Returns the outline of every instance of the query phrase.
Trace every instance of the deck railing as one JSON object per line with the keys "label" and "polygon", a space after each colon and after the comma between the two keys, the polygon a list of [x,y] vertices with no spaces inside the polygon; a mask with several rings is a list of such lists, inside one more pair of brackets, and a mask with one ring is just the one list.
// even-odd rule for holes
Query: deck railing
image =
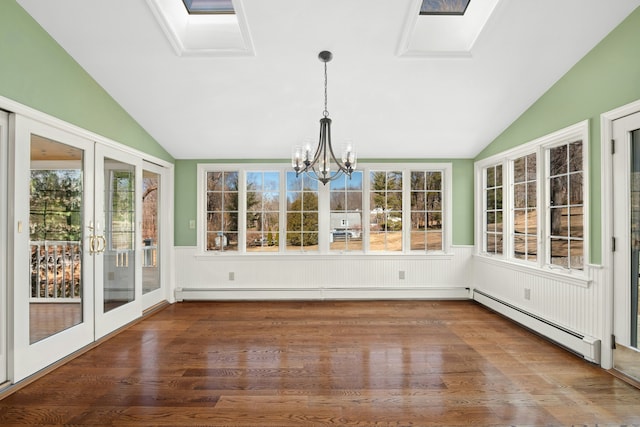
{"label": "deck railing", "polygon": [[31,251],[31,279],[30,302],[80,302],[82,285],[82,249],[79,241],[39,241],[30,243]]}
{"label": "deck railing", "polygon": [[[31,251],[31,277],[30,302],[80,302],[82,285],[82,249],[79,241],[39,241],[30,243]],[[157,246],[143,246],[143,267],[152,268],[157,267]],[[128,251],[124,253],[117,253],[117,266],[128,266]]]}

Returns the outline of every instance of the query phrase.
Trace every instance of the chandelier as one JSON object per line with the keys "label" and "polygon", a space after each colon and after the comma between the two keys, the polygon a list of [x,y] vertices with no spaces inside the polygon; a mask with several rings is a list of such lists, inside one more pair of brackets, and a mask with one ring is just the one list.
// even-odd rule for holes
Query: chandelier
{"label": "chandelier", "polygon": [[[297,177],[304,172],[311,178],[323,183],[323,185],[340,177],[344,174],[350,178],[356,166],[356,154],[351,144],[345,144],[343,147],[340,161],[335,154],[331,142],[331,121],[327,107],[327,62],[331,61],[333,54],[328,51],[321,51],[318,56],[320,60],[324,63],[324,105],[323,116],[320,120],[320,126],[319,143],[314,153],[310,143],[303,146],[295,146],[292,155],[292,165]],[[333,162],[336,166],[331,166]],[[335,167],[335,171],[331,169]]]}

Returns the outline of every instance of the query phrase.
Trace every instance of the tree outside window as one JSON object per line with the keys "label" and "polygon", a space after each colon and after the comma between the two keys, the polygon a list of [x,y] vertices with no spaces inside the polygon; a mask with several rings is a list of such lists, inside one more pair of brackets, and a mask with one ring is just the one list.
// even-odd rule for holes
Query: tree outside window
{"label": "tree outside window", "polygon": [[430,251],[439,251],[443,250],[442,213],[443,215],[442,202],[442,172],[436,171],[432,172],[428,171],[411,171],[411,250]]}
{"label": "tree outside window", "polygon": [[403,246],[402,237],[402,211],[403,207],[402,200],[402,171],[370,171],[370,206],[371,210],[370,217],[370,225],[369,230],[370,234],[369,251],[402,251]]}
{"label": "tree outside window", "polygon": [[229,172],[225,171],[213,171],[207,173],[207,187],[206,202],[207,208],[206,231],[206,251],[238,251],[238,197],[239,173],[236,171]]}
{"label": "tree outside window", "polygon": [[286,244],[287,250],[295,250],[318,251],[318,183],[304,175],[296,176],[295,172],[287,172],[287,185]]}

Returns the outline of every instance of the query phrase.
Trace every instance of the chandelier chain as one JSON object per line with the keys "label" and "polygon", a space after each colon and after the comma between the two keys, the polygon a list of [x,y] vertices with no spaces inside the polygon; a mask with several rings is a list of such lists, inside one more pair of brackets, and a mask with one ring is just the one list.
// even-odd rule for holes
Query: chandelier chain
{"label": "chandelier chain", "polygon": [[327,82],[327,62],[324,62],[324,107],[323,116],[328,118],[329,114],[327,107],[328,90],[327,87],[328,87]]}

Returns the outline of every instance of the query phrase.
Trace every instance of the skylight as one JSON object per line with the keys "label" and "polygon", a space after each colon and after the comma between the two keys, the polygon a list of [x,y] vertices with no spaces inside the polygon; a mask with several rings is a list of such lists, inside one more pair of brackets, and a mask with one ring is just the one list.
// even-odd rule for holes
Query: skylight
{"label": "skylight", "polygon": [[235,14],[232,0],[182,0],[189,14]]}
{"label": "skylight", "polygon": [[420,10],[420,15],[464,15],[470,0],[423,0]]}

